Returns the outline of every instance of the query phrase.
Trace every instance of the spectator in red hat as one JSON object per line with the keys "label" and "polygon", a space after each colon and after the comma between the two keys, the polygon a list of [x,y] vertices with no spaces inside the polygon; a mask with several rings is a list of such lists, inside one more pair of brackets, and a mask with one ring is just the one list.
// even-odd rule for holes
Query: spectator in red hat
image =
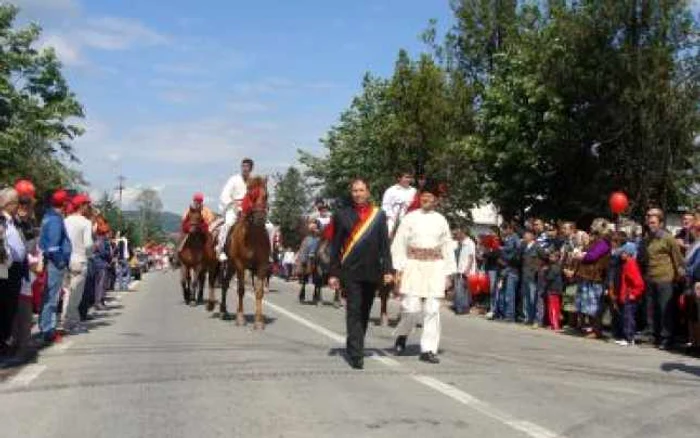
{"label": "spectator in red hat", "polygon": [[60,337],[56,331],[57,322],[56,313],[63,279],[71,257],[71,243],[67,233],[63,216],[63,212],[69,200],[68,193],[64,190],[57,190],[51,197],[51,206],[44,215],[41,227],[39,246],[44,255],[45,267],[47,274],[47,284],[43,299],[42,307],[39,320],[39,326],[44,342],[49,343],[60,341]]}
{"label": "spectator in red hat", "polygon": [[69,288],[68,298],[64,300],[64,329],[71,334],[77,334],[87,332],[86,328],[80,321],[79,307],[85,287],[87,275],[88,261],[92,253],[93,246],[92,229],[92,222],[88,219],[90,212],[90,200],[88,196],[83,194],[77,194],[72,200],[73,213],[65,219],[65,227],[71,243],[71,254],[68,272]]}

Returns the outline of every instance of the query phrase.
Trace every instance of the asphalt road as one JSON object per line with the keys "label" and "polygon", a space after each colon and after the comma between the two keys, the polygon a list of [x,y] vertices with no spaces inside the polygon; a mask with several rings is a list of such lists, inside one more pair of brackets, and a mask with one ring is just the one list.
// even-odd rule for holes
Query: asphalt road
{"label": "asphalt road", "polygon": [[[700,360],[645,348],[628,348],[470,317],[458,317],[443,311],[442,364],[430,365],[417,361],[417,334],[411,339],[413,356],[393,357],[388,349],[394,344],[390,328],[371,327],[368,337],[369,354],[364,372],[351,369],[343,359],[344,312],[329,305],[300,305],[296,300],[296,285],[274,280],[266,308],[268,324],[264,331],[254,331],[250,323],[244,328],[182,303],[176,273],[150,273],[135,292],[126,293],[94,322],[91,333],[71,338],[42,352],[38,361],[0,379],[0,437],[84,438],[103,437],[424,437],[697,437],[700,432]],[[252,313],[252,299],[246,299],[247,313]]]}

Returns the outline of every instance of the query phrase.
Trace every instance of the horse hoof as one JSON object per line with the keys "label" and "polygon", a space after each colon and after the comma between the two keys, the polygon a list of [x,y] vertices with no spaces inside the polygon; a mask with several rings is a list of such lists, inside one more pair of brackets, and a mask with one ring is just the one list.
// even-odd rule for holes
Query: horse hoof
{"label": "horse hoof", "polygon": [[245,319],[243,315],[241,314],[237,314],[236,320],[236,324],[237,326],[241,326],[245,325]]}
{"label": "horse hoof", "polygon": [[206,310],[208,312],[212,312],[214,310],[215,306],[213,302],[209,301],[208,303],[207,301]]}
{"label": "horse hoof", "polygon": [[382,315],[380,319],[380,326],[383,327],[387,327],[389,324],[389,320],[388,315]]}
{"label": "horse hoof", "polygon": [[226,321],[230,320],[230,314],[229,314],[226,312],[221,312],[220,315],[221,320]]}
{"label": "horse hoof", "polygon": [[256,323],[255,321],[254,328],[256,330],[263,330],[265,329],[265,325],[263,322],[259,321],[257,321]]}

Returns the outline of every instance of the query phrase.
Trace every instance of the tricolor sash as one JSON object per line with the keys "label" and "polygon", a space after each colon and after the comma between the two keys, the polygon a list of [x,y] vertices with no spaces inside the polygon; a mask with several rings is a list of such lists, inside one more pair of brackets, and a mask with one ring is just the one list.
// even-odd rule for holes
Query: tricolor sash
{"label": "tricolor sash", "polygon": [[347,257],[351,254],[356,245],[367,237],[371,229],[375,226],[380,210],[377,206],[372,206],[369,214],[364,221],[360,219],[354,226],[346,243],[343,249],[341,262],[344,262]]}

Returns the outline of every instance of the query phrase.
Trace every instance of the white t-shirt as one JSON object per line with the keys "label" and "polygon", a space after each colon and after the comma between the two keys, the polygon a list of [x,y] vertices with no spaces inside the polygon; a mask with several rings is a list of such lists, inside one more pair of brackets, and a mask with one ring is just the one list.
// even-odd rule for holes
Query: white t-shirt
{"label": "white t-shirt", "polygon": [[398,184],[396,184],[385,191],[382,202],[382,208],[385,212],[388,219],[391,221],[402,218],[406,213],[407,209],[413,201],[417,190],[411,186],[406,188]]}
{"label": "white t-shirt", "polygon": [[[476,272],[477,264],[475,259],[476,253],[476,246],[474,242],[471,238],[467,237],[462,241],[462,248],[460,254],[459,260],[457,262],[457,272],[467,275],[471,274]],[[471,256],[472,260],[472,264],[469,271],[465,271],[468,261]],[[455,251],[458,247],[460,242],[455,242]]]}
{"label": "white t-shirt", "polygon": [[224,187],[221,193],[219,201],[219,208],[221,213],[225,213],[228,208],[233,207],[237,210],[239,210],[243,199],[247,192],[247,186],[241,174],[237,174],[229,178]]}
{"label": "white t-shirt", "polygon": [[81,263],[86,263],[92,252],[93,247],[92,230],[92,222],[80,214],[73,214],[65,219],[65,225],[68,236],[71,242],[72,250],[70,264]]}
{"label": "white t-shirt", "polygon": [[283,263],[286,264],[294,264],[295,262],[295,253],[292,251],[288,251],[284,253],[283,259]]}

